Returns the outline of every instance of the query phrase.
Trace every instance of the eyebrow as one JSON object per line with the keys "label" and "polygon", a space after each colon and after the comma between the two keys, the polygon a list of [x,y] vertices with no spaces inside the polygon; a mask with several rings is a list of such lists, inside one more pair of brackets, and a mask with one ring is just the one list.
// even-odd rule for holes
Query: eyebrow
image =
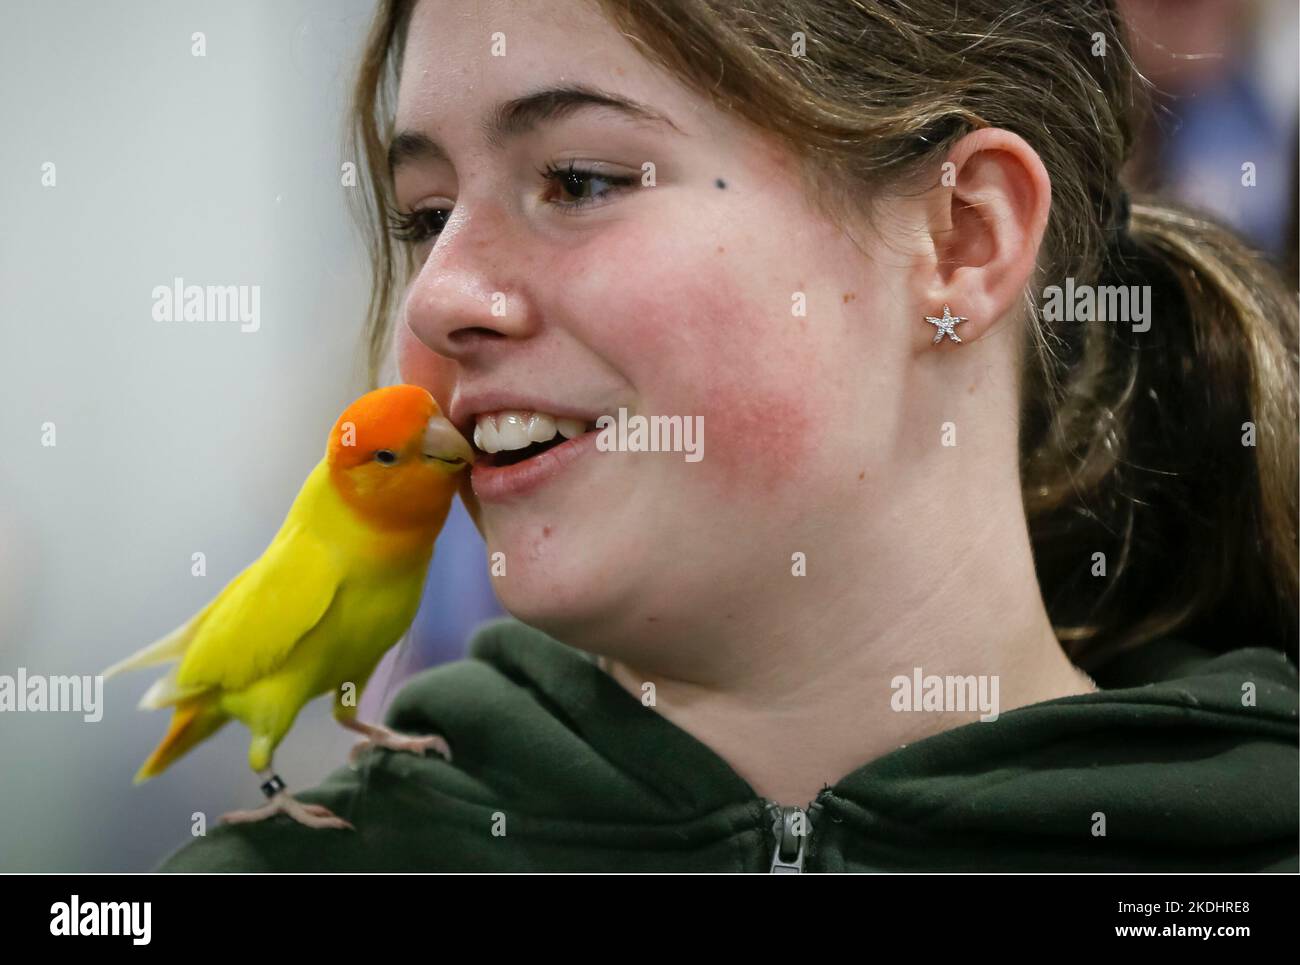
{"label": "eyebrow", "polygon": [[[501,103],[492,111],[482,127],[489,146],[499,150],[510,140],[526,134],[541,124],[560,120],[582,110],[599,108],[615,110],[638,122],[666,125],[679,133],[684,133],[668,117],[642,104],[624,97],[584,85],[569,85],[544,88]],[[436,141],[419,131],[403,130],[395,135],[388,149],[388,160],[390,175],[402,166],[414,162],[449,161],[447,153]]]}

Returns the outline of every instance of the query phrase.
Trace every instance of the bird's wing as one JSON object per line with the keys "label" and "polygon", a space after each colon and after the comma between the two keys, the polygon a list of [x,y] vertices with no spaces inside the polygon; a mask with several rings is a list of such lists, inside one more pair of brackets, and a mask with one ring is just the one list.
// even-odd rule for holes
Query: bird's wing
{"label": "bird's wing", "polygon": [[214,598],[200,611],[168,634],[115,664],[103,671],[102,676],[108,678],[125,671],[139,669],[161,663],[180,660],[184,655],[196,633],[210,613],[221,604],[222,600],[233,591],[248,571],[246,570],[238,575]]}
{"label": "bird's wing", "polygon": [[198,629],[174,675],[174,683],[166,689],[179,695],[214,688],[236,691],[271,672],[283,663],[300,640],[324,617],[341,584],[343,572],[329,546],[298,525],[281,533],[262,555],[232,584]]}

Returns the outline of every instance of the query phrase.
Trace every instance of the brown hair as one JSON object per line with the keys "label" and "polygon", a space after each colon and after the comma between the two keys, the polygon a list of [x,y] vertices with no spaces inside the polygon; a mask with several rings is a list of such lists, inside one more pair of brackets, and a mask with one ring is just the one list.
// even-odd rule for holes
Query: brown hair
{"label": "brown hair", "polygon": [[[1218,651],[1244,645],[1275,645],[1295,654],[1297,633],[1297,303],[1263,259],[1210,219],[1146,198],[1134,200],[1128,217],[1119,173],[1129,154],[1145,91],[1122,43],[1122,23],[1111,0],[963,0],[760,0],[734,5],[727,0],[596,0],[607,16],[644,55],[714,103],[779,136],[803,161],[810,187],[828,212],[863,211],[883,188],[932,179],[950,147],[968,131],[989,125],[1018,133],[1038,152],[1052,180],[1052,207],[1032,292],[1073,277],[1077,285],[1151,285],[1151,329],[1138,333],[1113,324],[1047,323],[1029,293],[1022,370],[1021,471],[1024,499],[1043,596],[1058,635],[1073,658],[1093,667],[1110,654],[1174,632]],[[362,215],[371,245],[373,284],[367,329],[372,383],[387,349],[396,265],[383,214],[391,203],[386,156],[402,50],[414,0],[381,0],[357,76],[352,113],[353,149],[364,155],[368,178]],[[1105,553],[1106,575],[1094,575],[1095,553]]]}

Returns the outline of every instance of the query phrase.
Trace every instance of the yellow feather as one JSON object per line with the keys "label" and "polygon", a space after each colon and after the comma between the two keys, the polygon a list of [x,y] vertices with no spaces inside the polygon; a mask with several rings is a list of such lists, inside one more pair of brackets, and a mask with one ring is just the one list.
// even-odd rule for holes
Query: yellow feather
{"label": "yellow feather", "polygon": [[198,628],[210,612],[218,605],[225,594],[229,593],[243,575],[242,572],[196,615],[160,639],[118,662],[102,672],[102,676],[106,679],[119,673],[180,659],[190,644]]}
{"label": "yellow feather", "polygon": [[[407,532],[377,529],[348,507],[331,481],[328,462],[323,459],[308,477],[276,537],[261,556],[236,577],[199,615],[160,641],[114,666],[116,670],[177,659],[181,662],[149,689],[141,707],[177,706],[168,736],[136,778],[153,777],[231,716],[244,722],[254,734],[249,765],[262,770],[304,703],[351,682],[358,696],[382,655],[396,643],[414,618],[438,526]],[[448,509],[455,481],[447,483]]]}

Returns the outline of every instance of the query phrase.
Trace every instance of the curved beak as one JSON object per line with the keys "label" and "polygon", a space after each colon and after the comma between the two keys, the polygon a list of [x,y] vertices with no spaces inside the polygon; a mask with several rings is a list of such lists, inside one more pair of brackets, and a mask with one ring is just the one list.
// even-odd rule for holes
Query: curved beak
{"label": "curved beak", "polygon": [[422,443],[422,452],[425,456],[446,464],[449,469],[456,470],[469,465],[474,461],[474,451],[470,445],[443,415],[434,415],[429,420],[424,431]]}

